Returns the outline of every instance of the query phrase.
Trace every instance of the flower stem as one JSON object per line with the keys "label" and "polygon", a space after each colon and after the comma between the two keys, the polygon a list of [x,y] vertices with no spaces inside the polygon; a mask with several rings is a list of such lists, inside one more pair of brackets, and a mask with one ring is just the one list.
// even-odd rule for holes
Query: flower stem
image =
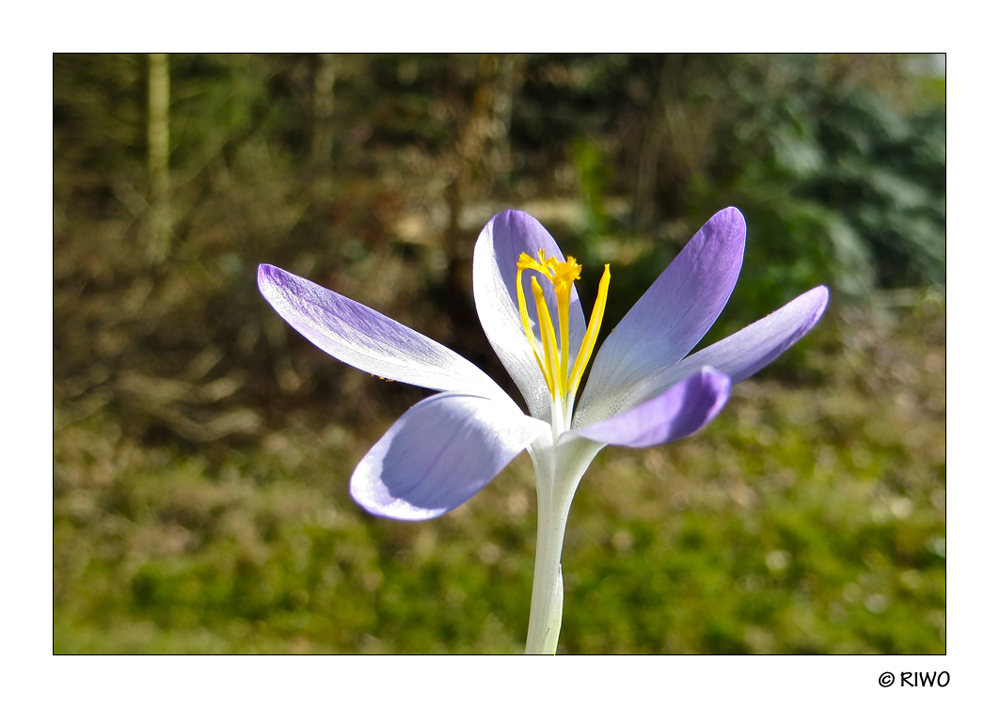
{"label": "flower stem", "polygon": [[528,634],[525,653],[530,654],[555,654],[561,629],[564,592],[560,562],[569,507],[568,500],[566,505],[555,504],[550,495],[542,492],[546,486],[539,485],[538,496],[538,526]]}
{"label": "flower stem", "polygon": [[570,507],[579,482],[594,456],[602,446],[579,438],[568,445],[529,450],[535,468],[538,506],[538,527],[526,654],[555,654],[561,629],[564,592],[561,565],[561,557]]}

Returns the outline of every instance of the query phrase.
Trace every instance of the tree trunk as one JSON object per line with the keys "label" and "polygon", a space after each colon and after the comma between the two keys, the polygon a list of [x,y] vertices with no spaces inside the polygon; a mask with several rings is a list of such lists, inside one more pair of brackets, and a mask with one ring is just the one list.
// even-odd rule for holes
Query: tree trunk
{"label": "tree trunk", "polygon": [[169,113],[170,91],[168,58],[166,54],[149,54],[148,59],[148,124],[147,129],[149,188],[148,241],[146,245],[146,257],[151,264],[161,264],[170,253],[172,225],[170,205],[169,136]]}

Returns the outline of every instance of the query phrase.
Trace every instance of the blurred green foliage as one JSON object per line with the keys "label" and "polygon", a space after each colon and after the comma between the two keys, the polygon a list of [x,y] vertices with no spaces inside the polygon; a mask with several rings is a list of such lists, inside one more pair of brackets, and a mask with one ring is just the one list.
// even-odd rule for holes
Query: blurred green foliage
{"label": "blurred green foliage", "polygon": [[[526,626],[534,535],[530,469],[522,459],[468,504],[439,520],[413,525],[369,518],[350,502],[346,484],[354,463],[421,390],[379,381],[335,362],[288,329],[255,290],[256,264],[274,263],[370,305],[461,352],[514,391],[481,331],[470,292],[474,237],[493,213],[512,206],[532,212],[584,266],[581,294],[588,309],[603,262],[613,265],[607,323],[617,322],[710,214],[732,203],[749,223],[746,257],[738,288],[706,343],[738,329],[821,281],[833,288],[831,311],[813,334],[752,382],[741,384],[720,420],[688,442],[647,452],[604,451],[582,484],[570,521],[565,558],[567,601],[561,649],[570,652],[942,652],[944,621],[943,292],[944,280],[944,79],[928,56],[557,55],[493,56],[171,55],[168,114],[152,115],[153,65],[142,55],[56,55],[54,59],[55,514],[56,652],[519,652]],[[169,196],[157,197],[147,132],[156,119],[169,124]],[[166,252],[154,250],[156,214],[170,218]]]}

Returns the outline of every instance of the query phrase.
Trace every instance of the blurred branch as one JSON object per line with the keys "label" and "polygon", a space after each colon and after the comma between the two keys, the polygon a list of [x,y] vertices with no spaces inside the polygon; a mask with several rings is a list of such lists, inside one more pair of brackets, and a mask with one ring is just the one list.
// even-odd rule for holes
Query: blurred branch
{"label": "blurred branch", "polygon": [[498,61],[492,107],[493,118],[492,122],[494,131],[492,157],[494,177],[505,187],[508,183],[511,166],[510,161],[510,142],[509,137],[513,105],[513,99],[517,89],[517,79],[521,55],[504,54],[499,56]]}
{"label": "blurred branch", "polygon": [[651,117],[645,135],[639,157],[637,172],[634,211],[635,228],[644,229],[653,217],[658,165],[661,153],[662,142],[668,127],[666,114],[667,104],[668,83],[676,68],[670,54],[664,57]]}
{"label": "blurred branch", "polygon": [[460,162],[457,182],[462,202],[490,192],[496,181],[506,183],[510,169],[510,148],[509,135],[514,95],[517,89],[517,78],[520,55],[486,55],[480,57],[476,80],[476,87],[468,120],[463,128],[458,146]]}
{"label": "blurred branch", "polygon": [[134,370],[126,370],[117,377],[115,384],[116,393],[128,402],[133,415],[140,413],[169,428],[178,435],[189,440],[207,442],[233,435],[252,435],[258,432],[262,423],[260,415],[252,409],[232,405],[221,411],[207,410],[204,405],[223,401],[238,392],[244,384],[244,378],[239,374],[218,378],[203,384],[195,384],[187,381],[150,376]]}
{"label": "blurred branch", "polygon": [[170,92],[168,59],[166,54],[150,54],[148,58],[148,166],[150,190],[149,237],[146,252],[147,258],[152,265],[162,263],[169,253],[172,227],[170,209],[169,138],[169,104]]}
{"label": "blurred branch", "polygon": [[335,66],[335,57],[331,54],[320,54],[318,57],[319,65],[315,73],[313,87],[313,120],[310,159],[314,167],[329,163],[333,145],[334,133],[332,119],[334,111],[334,89],[336,73]]}

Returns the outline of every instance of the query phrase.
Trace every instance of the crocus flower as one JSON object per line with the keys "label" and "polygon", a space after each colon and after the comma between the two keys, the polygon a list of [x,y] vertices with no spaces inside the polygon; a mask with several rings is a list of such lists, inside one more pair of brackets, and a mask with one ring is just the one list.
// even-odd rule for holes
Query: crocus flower
{"label": "crocus flower", "polygon": [[743,259],[746,223],[735,207],[715,213],[612,331],[596,354],[585,389],[580,382],[594,349],[609,292],[610,270],[606,264],[589,324],[574,287],[582,266],[563,254],[544,226],[524,212],[508,211],[494,216],[479,235],[474,254],[472,290],[485,334],[527,403],[528,415],[484,372],[448,348],[361,304],[273,266],[260,265],[257,281],[263,296],[292,327],[333,357],[373,375],[440,391],[409,409],[368,452],[353,472],[350,488],[356,502],[373,514],[405,520],[431,519],[459,506],[481,489],[522,451],[527,450],[535,468],[538,502],[538,536],[527,651],[554,653],[561,623],[563,597],[560,559],[569,507],[583,473],[603,446],[649,447],[680,439],[697,431],[715,417],[727,401],[730,387],[768,364],[811,329],[825,310],[829,293],[823,285],[812,289],[775,312],[714,345],[687,356],[718,317],[735,285]]}

